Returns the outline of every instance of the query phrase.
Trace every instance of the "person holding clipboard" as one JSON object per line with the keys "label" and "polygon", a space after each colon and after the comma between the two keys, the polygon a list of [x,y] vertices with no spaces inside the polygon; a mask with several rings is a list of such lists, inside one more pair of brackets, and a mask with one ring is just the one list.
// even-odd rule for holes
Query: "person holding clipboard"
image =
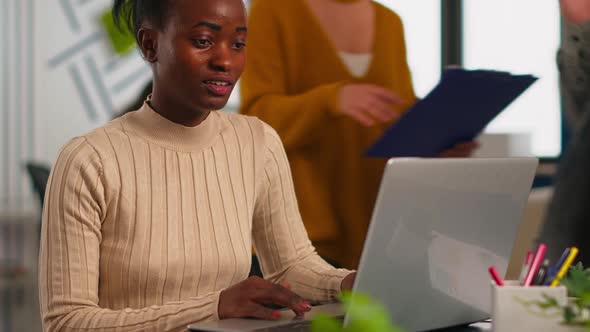
{"label": "person holding clipboard", "polygon": [[[386,160],[382,158],[366,158],[364,153],[416,100],[406,56],[406,48],[402,22],[399,16],[382,5],[370,0],[295,0],[289,1],[255,0],[251,2],[250,15],[249,50],[246,68],[241,81],[241,113],[256,116],[268,123],[277,131],[285,146],[293,174],[297,197],[305,226],[320,255],[344,267],[353,268],[357,266]],[[477,144],[468,141],[440,154],[445,157],[465,157],[470,155]]]}

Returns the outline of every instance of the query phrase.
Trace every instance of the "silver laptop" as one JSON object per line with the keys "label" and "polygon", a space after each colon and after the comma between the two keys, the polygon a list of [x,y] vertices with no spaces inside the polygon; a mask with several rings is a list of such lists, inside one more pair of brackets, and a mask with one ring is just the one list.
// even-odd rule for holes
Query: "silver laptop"
{"label": "silver laptop", "polygon": [[[536,158],[462,159],[431,159],[401,158],[391,160],[387,163],[362,255],[354,287],[355,291],[368,294],[383,304],[389,312],[394,322],[409,331],[421,331],[463,325],[488,319],[490,311],[490,279],[487,273],[488,266],[495,265],[500,273],[505,273],[538,162]],[[189,329],[196,331],[308,331],[309,322],[318,311],[337,316],[343,316],[339,304],[317,306],[303,320],[294,320],[292,312],[284,311],[280,321],[265,321],[245,319],[233,319],[189,325]]]}

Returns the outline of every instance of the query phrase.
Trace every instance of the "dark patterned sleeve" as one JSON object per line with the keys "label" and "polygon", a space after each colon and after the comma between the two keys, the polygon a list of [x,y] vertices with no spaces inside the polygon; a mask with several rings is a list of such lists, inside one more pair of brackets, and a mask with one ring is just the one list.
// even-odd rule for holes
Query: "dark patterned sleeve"
{"label": "dark patterned sleeve", "polygon": [[579,121],[582,114],[590,105],[590,22],[580,25],[575,25],[564,22],[562,30],[562,43],[557,58],[558,66],[560,73],[561,92],[563,99],[564,110],[568,119],[574,127],[578,128]]}

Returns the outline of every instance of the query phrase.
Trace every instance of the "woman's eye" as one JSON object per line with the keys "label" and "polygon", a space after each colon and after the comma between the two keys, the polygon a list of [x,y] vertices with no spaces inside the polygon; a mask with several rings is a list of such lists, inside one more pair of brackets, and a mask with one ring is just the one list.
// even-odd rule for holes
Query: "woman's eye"
{"label": "woman's eye", "polygon": [[193,42],[194,45],[199,48],[206,48],[212,45],[211,41],[207,39],[194,39]]}
{"label": "woman's eye", "polygon": [[246,43],[244,42],[235,42],[234,44],[234,48],[237,49],[242,49],[246,47]]}

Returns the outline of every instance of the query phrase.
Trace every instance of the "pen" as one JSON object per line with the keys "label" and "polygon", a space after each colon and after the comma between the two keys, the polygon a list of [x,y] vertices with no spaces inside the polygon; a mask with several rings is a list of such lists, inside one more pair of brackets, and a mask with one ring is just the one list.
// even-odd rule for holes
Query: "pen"
{"label": "pen", "polygon": [[561,280],[565,275],[566,274],[578,253],[578,249],[576,247],[572,247],[569,252],[568,256],[565,261],[564,263],[559,270],[556,276],[551,283],[551,287],[555,287],[559,284]]}
{"label": "pen", "polygon": [[523,284],[525,278],[533,258],[533,255],[531,251],[528,251],[526,256],[525,261],[521,269],[521,271],[519,277],[519,284]]}
{"label": "pen", "polygon": [[499,275],[497,271],[494,266],[490,266],[488,270],[492,278],[498,286],[504,286],[504,284],[503,280]]}
{"label": "pen", "polygon": [[531,285],[533,281],[533,279],[539,268],[541,264],[545,254],[546,250],[546,245],[542,243],[541,243],[538,248],[535,254],[535,256],[524,281],[524,286],[527,287]]}
{"label": "pen", "polygon": [[547,271],[549,266],[549,260],[545,259],[539,269],[534,279],[533,284],[534,285],[543,285],[544,282],[547,275]]}
{"label": "pen", "polygon": [[551,266],[548,271],[547,274],[545,281],[545,285],[550,285],[550,284],[562,265],[569,254],[570,250],[570,248],[569,247],[564,250],[564,251],[556,264]]}

